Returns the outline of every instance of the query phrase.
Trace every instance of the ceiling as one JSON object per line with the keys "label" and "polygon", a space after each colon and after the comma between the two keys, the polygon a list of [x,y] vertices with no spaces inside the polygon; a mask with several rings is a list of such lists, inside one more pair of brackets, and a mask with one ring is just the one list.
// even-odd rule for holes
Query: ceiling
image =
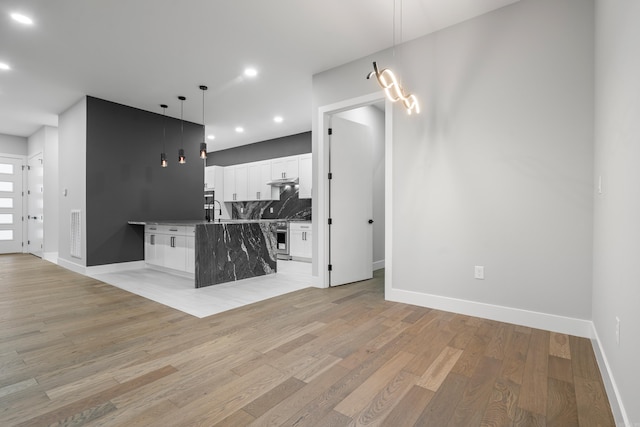
{"label": "ceiling", "polygon": [[[28,137],[43,125],[57,126],[59,115],[86,94],[148,111],[163,113],[158,104],[168,104],[167,115],[180,118],[179,94],[187,97],[184,106],[184,119],[202,124],[202,93],[197,86],[204,84],[210,88],[205,94],[206,132],[216,137],[208,142],[209,152],[311,130],[311,91],[312,75],[392,46],[394,42],[410,40],[512,3],[516,0],[162,0],[0,0],[0,61],[10,65],[11,70],[0,70],[0,133]],[[20,24],[9,17],[13,11],[32,17],[33,25]],[[254,67],[259,72],[255,78],[243,77],[245,67]],[[272,121],[277,114],[283,117],[282,124]],[[244,134],[233,130],[242,125]]]}

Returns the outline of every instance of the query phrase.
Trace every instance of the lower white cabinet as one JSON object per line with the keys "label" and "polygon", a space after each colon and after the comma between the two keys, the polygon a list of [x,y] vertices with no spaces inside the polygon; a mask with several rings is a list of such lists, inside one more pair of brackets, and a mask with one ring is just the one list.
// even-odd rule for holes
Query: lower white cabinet
{"label": "lower white cabinet", "polygon": [[172,270],[177,272],[194,274],[195,270],[195,227],[187,226],[147,225],[145,228],[145,262],[148,266]]}
{"label": "lower white cabinet", "polygon": [[311,222],[291,222],[289,225],[289,246],[290,256],[295,260],[310,261],[312,257],[312,227]]}

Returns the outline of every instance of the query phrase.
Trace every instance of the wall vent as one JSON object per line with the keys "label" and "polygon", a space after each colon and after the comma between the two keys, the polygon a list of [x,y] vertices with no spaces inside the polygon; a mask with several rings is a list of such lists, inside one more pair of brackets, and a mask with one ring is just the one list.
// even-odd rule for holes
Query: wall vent
{"label": "wall vent", "polygon": [[81,210],[71,210],[70,225],[71,236],[70,245],[70,256],[77,258],[81,258]]}

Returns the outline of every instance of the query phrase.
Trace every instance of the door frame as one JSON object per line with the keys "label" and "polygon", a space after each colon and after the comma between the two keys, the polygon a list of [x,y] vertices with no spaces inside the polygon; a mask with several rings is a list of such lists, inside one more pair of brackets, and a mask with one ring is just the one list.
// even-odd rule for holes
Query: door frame
{"label": "door frame", "polygon": [[318,203],[317,218],[313,217],[314,233],[319,238],[314,238],[317,256],[315,257],[318,275],[318,286],[322,288],[329,288],[328,264],[329,256],[329,194],[328,187],[329,159],[329,138],[328,131],[331,115],[353,109],[370,105],[385,100],[385,134],[384,138],[385,152],[385,251],[385,288],[391,287],[392,281],[392,254],[393,194],[392,187],[393,165],[392,161],[393,109],[393,103],[387,99],[382,91],[377,92],[362,96],[319,107],[316,131],[319,136],[317,153],[312,153],[316,157],[317,171],[314,175],[316,179],[317,197],[313,203]]}

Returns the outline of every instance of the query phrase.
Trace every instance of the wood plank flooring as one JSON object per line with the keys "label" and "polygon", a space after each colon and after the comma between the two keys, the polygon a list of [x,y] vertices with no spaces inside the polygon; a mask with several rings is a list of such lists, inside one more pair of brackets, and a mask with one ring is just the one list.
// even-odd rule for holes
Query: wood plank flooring
{"label": "wood plank flooring", "polygon": [[1,255],[0,266],[0,425],[5,426],[215,426],[572,426],[615,426],[590,340],[414,306],[384,301],[383,277],[333,289],[310,288],[200,319],[27,255]]}

